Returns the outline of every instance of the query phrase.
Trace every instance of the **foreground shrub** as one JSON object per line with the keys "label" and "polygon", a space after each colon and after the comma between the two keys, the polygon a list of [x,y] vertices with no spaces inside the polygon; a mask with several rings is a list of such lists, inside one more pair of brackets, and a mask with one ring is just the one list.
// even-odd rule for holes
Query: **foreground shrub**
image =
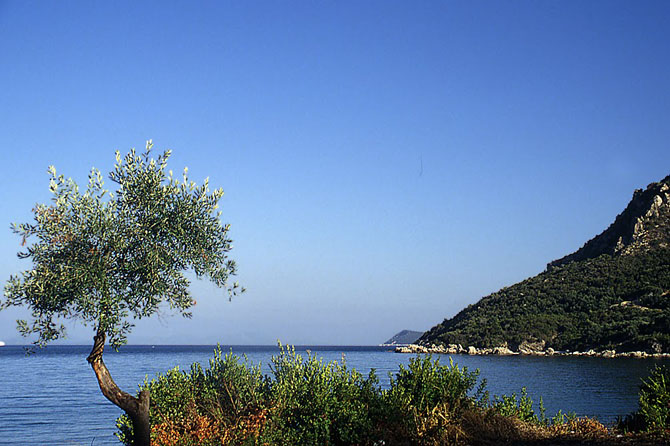
{"label": "foreground shrub", "polygon": [[638,411],[627,416],[619,422],[619,428],[628,431],[643,431],[659,433],[670,436],[670,370],[665,366],[656,366],[651,372],[648,378],[643,381],[640,387],[639,400],[639,407]]}
{"label": "foreground shrub", "polygon": [[420,410],[429,410],[441,404],[447,404],[452,412],[456,413],[466,407],[470,407],[473,402],[483,399],[486,382],[482,380],[474,395],[469,395],[474,390],[478,380],[479,370],[470,372],[467,367],[460,368],[450,357],[450,365],[441,365],[439,359],[434,360],[430,355],[410,358],[407,368],[401,364],[395,377],[391,377],[390,388],[387,394],[393,399],[400,399]]}
{"label": "foreground shrub", "polygon": [[[359,446],[452,445],[524,444],[541,441],[594,440],[607,434],[607,429],[596,421],[558,414],[551,420],[545,419],[541,402],[539,418],[533,410],[533,403],[523,388],[520,399],[514,394],[497,398],[490,404],[484,380],[479,381],[479,371],[462,368],[450,361],[447,366],[429,356],[414,357],[390,378],[390,388],[382,390],[373,369],[367,376],[347,367],[346,361],[325,363],[308,353],[306,357],[280,345],[280,353],[272,358],[270,376],[263,376],[259,366],[250,365],[246,359],[242,362],[232,353],[223,356],[218,347],[206,370],[196,363],[187,372],[175,368],[142,385],[151,395],[150,415],[152,444],[159,446],[261,445],[270,446],[354,445]],[[123,415],[117,421],[119,438],[128,446],[132,438],[132,423]]]}
{"label": "foreground shrub", "polygon": [[349,370],[343,357],[342,363],[332,362],[327,364],[308,353],[306,360],[292,348],[285,348],[280,345],[280,354],[272,358],[272,380],[269,385],[266,397],[271,408],[269,418],[261,435],[261,442],[272,444],[319,445],[370,444],[375,438],[374,408],[379,404],[380,389],[374,371],[365,377],[355,370]]}
{"label": "foreground shrub", "polygon": [[[266,384],[266,380],[261,373],[260,366],[250,366],[245,359],[244,363],[240,363],[239,358],[231,353],[222,356],[221,350],[217,347],[206,371],[197,363],[193,364],[189,372],[180,371],[177,367],[151,381],[145,381],[140,390],[148,389],[151,395],[150,418],[153,444],[169,446],[219,444],[253,444],[253,439],[259,435],[267,413],[263,396],[263,388]],[[131,444],[132,434],[132,422],[123,414],[117,421],[119,439],[126,445]]]}
{"label": "foreground shrub", "polygon": [[643,418],[648,429],[653,430],[659,430],[670,429],[670,369],[664,366],[660,366],[653,369],[647,380],[644,380],[640,389],[639,406],[639,413]]}
{"label": "foreground shrub", "polygon": [[[150,416],[153,444],[168,446],[223,444],[240,445],[359,445],[444,444],[457,442],[464,437],[458,426],[459,416],[477,406],[478,397],[483,402],[484,381],[474,393],[479,371],[471,372],[454,364],[443,365],[429,357],[411,358],[408,367],[401,366],[387,390],[382,390],[374,370],[366,376],[347,366],[346,361],[326,363],[309,354],[304,358],[292,348],[280,346],[280,353],[272,358],[270,376],[263,376],[259,367],[240,362],[232,353],[223,356],[218,347],[207,371],[195,363],[188,372],[175,368],[142,385],[140,389],[149,389],[151,396]],[[122,415],[117,422],[120,440],[129,445],[132,437],[132,422]]]}
{"label": "foreground shrub", "polygon": [[526,422],[530,422],[542,424],[546,424],[542,399],[540,399],[540,415],[538,418],[533,409],[533,400],[527,395],[527,390],[524,386],[521,390],[521,396],[519,400],[517,400],[517,396],[514,392],[511,396],[503,395],[500,397],[496,397],[493,404],[493,408],[502,415],[508,417],[514,417]]}
{"label": "foreground shrub", "polygon": [[489,397],[484,390],[486,383],[484,379],[476,389],[479,373],[479,369],[471,372],[466,367],[460,368],[450,359],[449,365],[443,365],[429,356],[411,358],[407,367],[400,365],[399,371],[390,381],[390,388],[382,393],[382,421],[385,440],[388,444],[445,444],[457,442],[464,435],[460,428],[458,418],[466,411]]}

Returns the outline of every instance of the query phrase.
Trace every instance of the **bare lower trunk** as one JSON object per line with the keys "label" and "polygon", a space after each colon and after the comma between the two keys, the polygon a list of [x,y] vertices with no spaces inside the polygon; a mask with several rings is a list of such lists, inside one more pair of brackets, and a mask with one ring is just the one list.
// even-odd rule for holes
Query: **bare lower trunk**
{"label": "bare lower trunk", "polygon": [[137,398],[123,391],[117,386],[103,361],[102,355],[104,350],[105,338],[105,333],[99,330],[94,338],[94,346],[87,360],[91,365],[96,375],[101,390],[104,396],[111,402],[125,411],[130,418],[133,424],[133,446],[150,446],[149,404],[150,400],[149,392],[146,390],[142,390]]}

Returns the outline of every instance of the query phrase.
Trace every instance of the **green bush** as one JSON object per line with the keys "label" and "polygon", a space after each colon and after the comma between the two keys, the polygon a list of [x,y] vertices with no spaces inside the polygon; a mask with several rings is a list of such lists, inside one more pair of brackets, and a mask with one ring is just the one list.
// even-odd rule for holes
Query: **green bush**
{"label": "green bush", "polygon": [[344,359],[341,364],[333,362],[327,364],[308,353],[306,361],[293,348],[280,346],[280,355],[272,357],[272,368],[273,378],[269,385],[267,397],[272,410],[261,436],[261,442],[270,444],[321,445],[366,444],[371,443],[374,437],[375,426],[370,409],[378,403],[379,387],[374,371],[365,377],[355,370],[349,370]]}
{"label": "green bush", "polygon": [[[259,366],[251,365],[231,353],[223,355],[218,347],[206,370],[196,363],[187,371],[172,369],[150,381],[146,380],[140,389],[149,389],[151,397],[150,416],[153,445],[158,446],[260,445],[267,446],[357,445],[362,446],[478,444],[500,436],[513,440],[519,438],[518,422],[532,422],[542,429],[547,423],[540,403],[541,417],[537,417],[532,408],[533,403],[523,387],[520,399],[504,396],[490,404],[485,380],[479,380],[479,372],[461,368],[451,361],[446,366],[430,356],[413,357],[390,378],[390,386],[382,391],[374,369],[367,376],[347,367],[346,361],[326,363],[309,353],[304,357],[296,353],[294,348],[280,346],[279,354],[272,358],[269,376],[263,376]],[[119,439],[128,445],[132,436],[132,423],[123,415],[117,421]]]}
{"label": "green bush", "polygon": [[[207,444],[208,439],[214,439],[226,434],[230,436],[241,420],[245,420],[264,409],[263,387],[267,385],[265,377],[261,374],[260,367],[249,365],[245,356],[243,363],[231,352],[223,356],[219,346],[217,347],[206,371],[197,363],[193,364],[189,372],[181,371],[176,367],[150,381],[146,380],[139,390],[149,389],[151,398],[150,415],[150,422],[152,426],[152,437],[160,444],[166,443],[165,438],[172,437],[180,440],[169,443],[174,445]],[[124,413],[117,421],[118,432],[117,437],[126,445],[131,444],[132,434],[132,423]]]}
{"label": "green bush", "polygon": [[515,393],[510,396],[506,395],[496,396],[490,407],[502,416],[514,418],[529,423],[545,427],[552,426],[557,427],[576,423],[578,420],[576,413],[571,411],[565,414],[560,408],[554,417],[546,418],[543,400],[540,396],[538,408],[539,412],[537,415],[533,408],[533,400],[528,396],[526,387],[522,387],[520,397]]}
{"label": "green bush", "polygon": [[661,430],[670,429],[670,369],[664,366],[657,366],[652,371],[649,377],[641,385],[639,397],[639,412],[645,423],[648,430]]}
{"label": "green bush", "polygon": [[564,413],[559,409],[556,415],[550,419],[552,426],[560,426],[576,422],[578,418],[575,412],[571,411],[567,413]]}
{"label": "green bush", "polygon": [[639,400],[639,407],[637,411],[628,415],[624,419],[619,419],[618,428],[627,432],[644,431],[660,433],[670,433],[670,369],[664,366],[656,366],[651,372],[647,379],[644,379],[640,387]]}
{"label": "green bush", "polygon": [[526,387],[521,388],[521,396],[519,400],[517,400],[517,396],[514,392],[511,396],[503,395],[500,397],[495,397],[493,404],[493,408],[499,412],[503,416],[520,418],[523,421],[538,423],[542,423],[545,421],[543,403],[540,399],[540,410],[541,414],[538,418],[533,409],[533,400],[528,396]]}
{"label": "green bush", "polygon": [[387,444],[449,444],[462,435],[458,428],[458,417],[466,411],[484,403],[488,398],[488,394],[484,391],[486,384],[485,379],[477,386],[479,370],[470,372],[467,367],[459,368],[450,357],[450,365],[443,365],[429,355],[411,358],[407,367],[400,365],[399,372],[390,378],[390,388],[382,392],[382,415],[379,422],[383,425],[384,438]]}
{"label": "green bush", "polygon": [[453,412],[457,412],[475,401],[482,399],[484,395],[485,381],[477,388],[473,400],[468,394],[474,390],[478,380],[479,370],[470,372],[467,367],[460,368],[451,358],[448,366],[440,364],[439,359],[433,360],[432,355],[411,357],[407,368],[401,364],[395,377],[391,377],[390,388],[387,393],[389,398],[398,400],[422,410],[430,409],[442,404],[447,404]]}

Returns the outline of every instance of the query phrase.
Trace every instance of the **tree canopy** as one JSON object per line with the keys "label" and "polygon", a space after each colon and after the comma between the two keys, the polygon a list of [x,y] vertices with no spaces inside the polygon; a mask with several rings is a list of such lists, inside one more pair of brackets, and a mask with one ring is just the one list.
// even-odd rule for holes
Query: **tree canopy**
{"label": "tree canopy", "polygon": [[93,167],[85,191],[81,192],[75,181],[58,174],[53,166],[49,166],[51,202],[33,207],[34,222],[11,225],[20,238],[23,249],[18,256],[32,261],[32,267],[19,275],[12,275],[5,287],[5,299],[0,304],[0,309],[12,306],[25,306],[32,310],[31,320],[17,320],[19,331],[25,336],[37,335],[36,344],[42,345],[65,335],[64,320],[77,320],[105,335],[112,346],[117,347],[125,342],[134,320],[150,316],[166,305],[187,317],[191,316],[189,310],[195,303],[189,291],[189,280],[185,273],[191,271],[198,277],[206,278],[228,291],[230,298],[243,290],[238,283],[228,284],[229,277],[236,274],[236,263],[227,256],[233,244],[228,234],[230,225],[221,223],[217,204],[223,195],[222,188],[210,191],[207,178],[200,187],[188,179],[188,168],[184,169],[180,180],[167,170],[170,149],[155,159],[151,158],[152,142],[148,141],[144,152],[138,155],[133,148],[125,157],[116,152],[116,163],[108,178],[117,185],[115,192],[105,189],[102,173]]}

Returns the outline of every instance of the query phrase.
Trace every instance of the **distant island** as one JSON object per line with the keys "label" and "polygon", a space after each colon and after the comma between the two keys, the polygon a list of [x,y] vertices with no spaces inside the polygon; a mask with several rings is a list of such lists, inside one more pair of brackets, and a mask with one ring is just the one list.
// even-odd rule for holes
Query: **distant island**
{"label": "distant island", "polygon": [[604,356],[669,356],[670,348],[670,176],[641,190],[636,190],[630,203],[608,228],[574,253],[549,263],[544,272],[485,297],[425,332],[409,351],[427,350],[454,353],[489,354],[584,354]]}
{"label": "distant island", "polygon": [[389,339],[385,342],[379,345],[384,346],[394,346],[407,345],[415,343],[424,333],[419,331],[406,330],[402,330]]}

